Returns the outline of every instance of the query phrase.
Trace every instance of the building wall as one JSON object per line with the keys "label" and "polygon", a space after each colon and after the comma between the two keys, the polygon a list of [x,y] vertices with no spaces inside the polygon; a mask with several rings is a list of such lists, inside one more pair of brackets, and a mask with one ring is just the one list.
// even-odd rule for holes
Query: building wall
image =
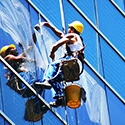
{"label": "building wall", "polygon": [[[125,124],[124,116],[125,106],[124,108],[125,102],[124,103],[125,96],[125,92],[124,94],[125,86],[125,80],[124,76],[125,72],[124,57],[124,50],[125,46],[124,43],[125,39],[124,34],[125,26],[124,15],[120,13],[118,9],[114,5],[111,1],[107,1],[103,0],[99,1],[94,0],[92,1],[72,0],[74,1],[67,0],[63,0],[63,5],[64,19],[66,19],[62,20],[62,16],[60,12],[60,5],[58,0],[41,0],[43,1],[36,0],[32,0],[28,2],[24,0],[20,0],[26,8],[30,15],[31,27],[33,32],[34,25],[39,22],[38,10],[41,15],[40,17],[42,21],[46,20],[51,22],[55,26],[61,30],[68,28],[68,24],[75,20],[80,20],[84,24],[85,28],[82,34],[83,39],[86,46],[85,51],[85,58],[92,68],[92,70],[86,63],[85,66],[86,70],[96,81],[105,91],[107,99],[108,110],[109,120],[111,125]],[[6,80],[3,76],[4,69],[1,63],[1,96],[0,100],[1,104],[0,106],[2,111],[17,125],[24,124],[28,124],[32,123],[40,125],[44,124],[46,125],[50,125],[54,123],[63,124],[50,110],[46,113],[41,121],[35,122],[28,122],[23,119],[23,117],[25,110],[25,104],[27,100],[23,98],[19,95],[6,86]],[[87,110],[84,104],[80,108],[73,111],[67,108],[68,115],[68,120],[69,124],[76,125],[76,124],[81,125],[96,125],[101,124],[92,121],[88,115]],[[11,38],[9,34],[0,29],[0,40],[1,42],[0,47],[6,44],[14,43],[13,39]],[[58,109],[54,109],[54,112],[56,112],[61,116],[64,121],[68,121],[65,114],[65,109],[61,108]],[[99,75],[100,73],[101,78],[95,74],[94,69]],[[121,8],[123,8],[121,2],[115,1],[121,5]],[[65,28],[63,25],[63,21],[65,24]],[[48,101],[50,97],[46,97]],[[4,124],[5,121],[3,119],[2,122]],[[73,117],[69,117],[71,115]]]}

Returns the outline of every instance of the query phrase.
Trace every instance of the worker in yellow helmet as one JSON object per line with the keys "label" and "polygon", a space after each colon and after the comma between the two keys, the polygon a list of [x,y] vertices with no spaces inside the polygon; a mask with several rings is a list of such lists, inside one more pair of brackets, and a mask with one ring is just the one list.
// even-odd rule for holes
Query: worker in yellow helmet
{"label": "worker in yellow helmet", "polygon": [[[6,61],[13,67],[11,68],[14,68],[22,77],[23,78],[31,85],[35,85],[35,82],[41,82],[42,80],[42,76],[43,72],[42,69],[38,69],[39,76],[38,81],[35,77],[31,77],[35,75],[34,74],[30,72],[25,68],[23,67],[22,63],[26,61],[34,61],[34,59],[27,58],[26,53],[27,52],[24,52],[20,54],[18,52],[15,45],[14,44],[10,44],[10,45],[3,46],[0,51],[0,54],[5,60]],[[14,74],[9,70],[6,67],[6,72],[5,76],[7,79],[8,80],[7,85],[9,85],[12,89],[21,94],[23,92],[23,97],[26,97],[32,95],[32,93],[28,91],[26,96],[26,94],[25,94],[26,93],[25,88],[27,88],[22,83],[17,87],[15,83],[14,84],[14,79],[16,78]],[[50,88],[51,88],[51,87],[50,83],[49,85],[45,84],[47,85],[43,85],[43,87]],[[29,46],[26,51],[28,51],[33,47]],[[21,90],[24,90],[25,91],[25,93],[24,92]],[[18,78],[17,80],[19,81]],[[42,86],[41,87],[42,89]]]}
{"label": "worker in yellow helmet", "polygon": [[1,48],[0,53],[0,55],[4,58],[7,54],[8,49],[15,49],[17,47],[13,44],[9,44],[11,45],[7,45]]}
{"label": "worker in yellow helmet", "polygon": [[[36,71],[38,75],[37,79],[35,76],[36,74],[35,72],[31,72],[27,70],[24,69],[26,68],[22,68],[21,64],[26,61],[30,61],[29,60],[26,56],[26,53],[24,52],[20,54],[19,55],[15,45],[14,44],[10,44],[10,45],[3,46],[0,51],[0,55],[15,69],[24,80],[35,89],[37,93],[41,94],[43,89],[43,88],[50,89],[51,87],[50,83],[49,85],[46,84],[42,86],[38,87],[39,86],[34,84],[37,82],[41,82],[42,80],[43,69],[39,68],[36,68]],[[23,96],[21,97],[28,98],[35,95],[34,94],[13,74],[9,69],[5,68],[5,73],[7,80],[8,80],[6,84],[12,89],[19,94]],[[41,113],[46,113],[48,110],[48,108],[42,103],[37,99],[39,98],[33,98],[35,99],[30,99],[27,103],[28,106],[30,105],[30,108],[28,107],[26,108],[30,109],[29,111],[27,110],[26,109],[25,116],[25,120],[32,120],[36,121],[40,119],[41,119],[42,115]],[[27,113],[29,113],[29,112],[33,114],[30,114],[34,116],[33,118],[29,117],[27,117]],[[29,46],[26,51],[30,50],[33,47]],[[30,111],[31,110],[32,106],[35,110],[34,111]],[[32,61],[34,61],[33,59]],[[37,115],[37,119],[36,117]]]}
{"label": "worker in yellow helmet", "polygon": [[[50,56],[52,59],[53,61],[55,58],[55,53],[59,47],[60,47],[65,44],[66,44],[66,49],[67,53],[65,54],[71,54],[71,52],[76,51],[80,52],[82,53],[85,47],[84,43],[83,42],[83,38],[79,35],[81,35],[84,29],[84,25],[79,21],[73,21],[72,23],[68,24],[69,27],[66,35],[61,31],[52,25],[48,22],[41,22],[41,23],[34,26],[34,28],[38,30],[39,28],[40,30],[40,26],[46,26],[52,29],[55,34],[60,38],[63,38],[61,39],[55,44],[53,46],[51,50]],[[82,62],[83,60],[83,59],[80,55],[79,58]]]}
{"label": "worker in yellow helmet", "polygon": [[79,21],[75,21],[73,22],[68,25],[69,27],[73,27],[76,31],[77,32],[79,33],[77,34],[81,34],[82,33],[84,29],[84,25]]}
{"label": "worker in yellow helmet", "polygon": [[[61,31],[57,29],[57,28],[53,26],[48,22],[42,22],[39,24],[35,25],[35,27],[33,27],[37,30],[40,29],[40,26],[46,26],[52,29],[53,32],[61,39],[56,42],[52,47],[51,51],[50,52],[50,57],[53,61],[55,58],[55,53],[58,49],[60,47],[63,45],[67,46],[66,47],[66,53],[64,54],[65,56],[59,60],[57,60],[51,63],[49,66],[46,74],[44,84],[50,83],[54,89],[56,93],[54,97],[52,98],[57,99],[54,103],[53,103],[50,105],[57,107],[61,105],[62,103],[63,98],[60,97],[63,97],[63,91],[62,87],[60,83],[61,79],[63,82],[63,77],[61,77],[62,73],[58,74],[59,75],[55,74],[58,72],[60,62],[63,60],[70,59],[71,57],[78,58],[84,65],[84,54],[83,52],[85,47],[83,41],[82,37],[79,35],[83,33],[84,27],[84,25],[79,21],[73,21],[72,23],[68,24],[69,27],[66,35]],[[86,98],[86,96],[84,99],[85,102]]]}
{"label": "worker in yellow helmet", "polygon": [[19,70],[19,67],[20,63],[24,62],[26,58],[25,55],[25,53],[22,53],[18,55],[18,52],[15,45],[13,44],[9,44],[11,45],[7,45],[1,48],[0,53],[1,56],[14,68],[17,72],[21,72],[21,70]]}

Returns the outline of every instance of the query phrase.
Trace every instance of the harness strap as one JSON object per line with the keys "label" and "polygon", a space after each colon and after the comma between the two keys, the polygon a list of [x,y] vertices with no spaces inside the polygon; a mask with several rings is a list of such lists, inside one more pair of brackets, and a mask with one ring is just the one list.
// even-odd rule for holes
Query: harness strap
{"label": "harness strap", "polygon": [[79,80],[79,66],[77,62],[77,59],[72,59],[70,60],[62,60],[60,64],[62,68],[63,73],[65,81],[67,82],[71,81],[71,82]]}
{"label": "harness strap", "polygon": [[71,51],[68,53],[66,53],[64,57],[69,56],[70,56],[76,57],[76,55],[81,62],[82,64],[82,69],[79,75],[81,75],[83,73],[84,65],[84,53],[83,52],[84,48],[78,51]]}

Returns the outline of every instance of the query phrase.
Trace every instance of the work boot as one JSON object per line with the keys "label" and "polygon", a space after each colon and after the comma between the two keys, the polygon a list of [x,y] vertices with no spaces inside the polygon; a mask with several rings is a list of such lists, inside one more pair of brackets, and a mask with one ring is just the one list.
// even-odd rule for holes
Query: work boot
{"label": "work boot", "polygon": [[85,103],[87,99],[86,96],[86,90],[85,92],[84,88],[81,88],[82,95],[82,99],[84,102]]}
{"label": "work boot", "polygon": [[51,85],[46,79],[44,82],[36,82],[34,83],[36,86],[43,87],[46,89],[51,89],[52,86]]}
{"label": "work boot", "polygon": [[47,106],[43,103],[42,103],[39,101],[38,103],[34,104],[34,112],[38,114],[41,112],[43,114],[44,114],[49,110]]}
{"label": "work boot", "polygon": [[65,106],[65,103],[64,96],[59,97],[55,102],[50,102],[50,106],[55,107],[63,106],[61,107]]}
{"label": "work boot", "polygon": [[[26,87],[23,91],[22,96],[24,98],[28,98],[35,95],[30,89]],[[34,84],[36,83],[32,84],[31,83],[31,87],[39,94],[41,94],[44,88],[40,87],[37,85]]]}

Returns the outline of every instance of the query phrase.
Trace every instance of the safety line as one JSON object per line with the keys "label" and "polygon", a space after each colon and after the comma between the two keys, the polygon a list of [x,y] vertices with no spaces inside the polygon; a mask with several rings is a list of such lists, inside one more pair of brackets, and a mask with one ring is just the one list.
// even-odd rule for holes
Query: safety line
{"label": "safety line", "polygon": [[[0,77],[0,91],[1,95],[0,93],[1,97],[2,110],[1,112],[1,109],[0,111],[0,115],[1,113],[3,110],[4,113],[4,101],[2,88],[2,82]],[[5,120],[4,123],[5,125]]]}
{"label": "safety line", "polygon": [[[66,28],[65,21],[64,8],[63,0],[59,0],[60,8],[60,12],[62,25],[62,31],[65,35],[66,33]],[[68,125],[68,116],[66,106],[64,106],[64,108],[66,120],[67,125]],[[63,44],[62,51],[62,55],[64,52],[64,50],[65,48]]]}

